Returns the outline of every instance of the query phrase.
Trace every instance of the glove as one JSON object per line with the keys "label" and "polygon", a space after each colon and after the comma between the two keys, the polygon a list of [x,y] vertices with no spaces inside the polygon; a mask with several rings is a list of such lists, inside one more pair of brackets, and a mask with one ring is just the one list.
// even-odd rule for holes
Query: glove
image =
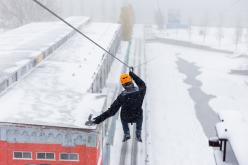
{"label": "glove", "polygon": [[100,118],[100,116],[93,118],[92,122],[95,124],[100,124],[101,123]]}
{"label": "glove", "polygon": [[99,122],[96,122],[96,118],[98,117],[94,118],[93,119],[92,121],[92,114],[90,114],[88,118],[88,121],[85,122],[85,125],[90,126],[92,126],[96,124],[99,124]]}

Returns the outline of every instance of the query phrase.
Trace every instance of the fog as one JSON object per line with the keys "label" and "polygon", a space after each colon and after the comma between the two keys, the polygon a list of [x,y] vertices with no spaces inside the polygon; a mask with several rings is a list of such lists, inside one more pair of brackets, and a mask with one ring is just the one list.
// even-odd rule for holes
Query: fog
{"label": "fog", "polygon": [[[237,24],[240,26],[247,26],[248,22],[248,1],[244,0],[141,0],[70,0],[40,0],[50,8],[64,17],[75,15],[83,15],[91,17],[93,20],[107,22],[118,22],[120,14],[121,8],[126,5],[131,4],[134,10],[135,16],[135,23],[154,24],[155,22],[155,12],[159,10],[163,14],[165,21],[166,21],[169,10],[177,10],[180,14],[183,21],[187,23],[190,21],[192,25],[203,25],[207,21],[209,25],[218,26],[221,21],[222,26],[236,26]],[[49,20],[54,19],[53,17],[44,11],[31,0],[9,0],[0,0],[0,26],[4,26],[5,21],[5,26],[16,26],[30,22],[35,21]],[[24,18],[17,18],[16,9],[23,8]],[[30,6],[38,13],[34,14],[29,10],[25,9],[24,6]],[[26,19],[29,21],[20,21],[20,19]],[[6,20],[11,22],[6,25]],[[19,22],[14,22],[18,20],[19,19]],[[35,18],[29,18],[33,16]]]}
{"label": "fog", "polygon": [[208,19],[210,24],[218,25],[219,19],[222,19],[223,24],[227,26],[236,25],[238,21],[247,26],[248,20],[248,1],[244,0],[141,0],[126,0],[90,0],[92,1],[84,0],[83,1],[73,0],[73,4],[69,7],[72,9],[68,9],[68,5],[65,6],[64,10],[67,10],[71,14],[69,10],[76,11],[74,6],[78,6],[81,2],[82,7],[80,12],[84,14],[92,17],[97,20],[106,21],[117,21],[120,13],[120,8],[128,4],[132,5],[135,13],[136,23],[144,23],[149,24],[154,23],[154,12],[159,9],[166,16],[169,10],[173,9],[175,10],[179,10],[183,18],[187,22],[190,18],[194,25],[195,24],[201,25],[204,19]]}

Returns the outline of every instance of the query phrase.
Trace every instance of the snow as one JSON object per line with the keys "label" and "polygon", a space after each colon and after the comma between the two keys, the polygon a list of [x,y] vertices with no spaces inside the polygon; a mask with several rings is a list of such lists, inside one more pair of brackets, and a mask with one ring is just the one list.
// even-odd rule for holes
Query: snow
{"label": "snow", "polygon": [[[14,86],[8,89],[0,98],[0,103],[2,110],[0,113],[0,121],[3,122],[19,123],[57,126],[93,129],[95,128],[84,126],[85,121],[87,121],[88,116],[91,112],[95,116],[99,114],[105,105],[106,97],[103,95],[95,94],[91,94],[87,92],[99,67],[102,63],[105,53],[87,40],[76,34],[42,63],[35,68],[31,73]],[[103,23],[91,23],[81,29],[81,30],[101,44],[107,49],[111,45],[116,33],[119,29],[119,24]]]}
{"label": "snow", "polygon": [[[111,164],[121,164],[123,165],[130,164],[136,154],[137,154],[137,164],[160,165],[168,164],[173,165],[181,164],[186,165],[194,165],[198,164],[215,165],[215,160],[212,148],[208,147],[208,137],[210,136],[205,127],[215,133],[215,125],[219,120],[217,116],[215,106],[213,107],[211,103],[219,97],[211,92],[216,90],[220,84],[226,87],[225,91],[230,90],[230,86],[226,86],[222,82],[216,83],[214,78],[230,78],[223,81],[232,81],[239,82],[246,79],[244,77],[230,74],[231,68],[238,68],[245,63],[242,59],[236,59],[229,55],[224,54],[177,46],[168,45],[157,42],[148,42],[145,46],[146,63],[142,67],[142,73],[147,69],[146,80],[147,86],[146,107],[144,113],[144,119],[142,135],[143,139],[143,143],[138,143],[137,153],[133,151],[135,135],[133,133],[133,126],[130,126],[131,140],[124,144],[121,142],[123,134],[121,122],[117,119],[116,128],[113,144],[111,148]],[[135,66],[140,63],[143,64],[144,61],[132,62],[139,58],[139,40],[142,40],[142,28],[135,26],[138,31],[134,31],[134,37],[131,49],[130,64]],[[189,76],[179,70],[180,66],[179,59],[185,60],[188,64],[200,69],[195,76],[193,72],[188,72]],[[189,79],[194,80],[199,89],[206,96],[211,95],[215,96],[208,100],[200,95],[192,96],[190,93],[190,89],[194,88],[194,84],[188,83]],[[197,107],[197,106],[206,104],[209,108],[202,113],[206,116],[198,116],[200,109],[205,107]],[[212,112],[216,120],[212,120],[208,114]],[[232,89],[235,95],[239,95],[237,89]],[[203,125],[203,122],[212,123],[208,125]],[[202,76],[206,76],[208,79],[202,79]],[[194,97],[199,97],[199,100],[194,100]],[[206,85],[208,87],[211,91],[206,90]],[[239,106],[246,108],[244,104]]]}
{"label": "snow", "polygon": [[[247,99],[248,95],[247,76],[232,73],[232,70],[247,69],[247,58],[239,57],[234,57],[229,54],[207,51],[185,47],[168,45],[154,42],[147,44],[147,53],[150,59],[157,57],[152,62],[147,64],[148,68],[149,85],[148,100],[148,108],[151,112],[151,119],[152,123],[151,134],[151,154],[151,164],[213,164],[212,152],[207,145],[207,139],[208,133],[203,131],[205,126],[201,124],[203,120],[210,124],[208,127],[214,131],[214,125],[216,120],[212,121],[207,114],[211,112],[214,114],[227,112],[230,110],[239,112],[244,120],[234,121],[235,115],[232,114],[228,115],[230,119],[228,126],[233,135],[232,142],[234,145],[233,151],[238,150],[236,157],[245,157],[243,153],[247,153],[247,148],[245,140],[247,139],[247,124],[241,121],[247,121],[248,117],[247,108],[248,104]],[[186,61],[189,66],[197,69],[196,76],[194,72],[189,73],[188,77],[184,74],[179,74],[177,65],[175,64],[178,59]],[[193,103],[193,98],[188,96],[193,88],[188,85],[191,78],[191,86],[200,90],[211,98],[208,100],[204,100],[204,97],[198,96],[198,102]],[[204,104],[205,101],[210,108],[204,117],[200,118],[196,115]],[[246,158],[239,158],[243,161],[247,164]],[[200,160],[206,160],[203,162]]]}
{"label": "snow", "polygon": [[[18,75],[16,79],[18,80],[34,67],[37,63],[41,62],[44,58],[50,54],[69,38],[72,34],[73,30],[60,22],[43,22],[41,23],[34,23],[28,24],[19,28],[9,31],[0,35],[0,72],[1,80],[0,84],[5,81],[14,74]],[[71,17],[66,20],[73,25],[78,28],[83,25],[89,21],[89,17]],[[10,82],[7,83],[10,85]]]}
{"label": "snow", "polygon": [[157,43],[146,44],[146,53],[150,59],[159,55],[160,58],[147,65],[148,87],[148,91],[147,95],[148,105],[147,110],[150,111],[149,122],[152,131],[148,133],[151,138],[150,144],[151,151],[150,160],[151,164],[161,165],[166,164],[177,165],[175,164],[192,165],[199,164],[204,165],[204,164],[208,165],[215,164],[213,155],[211,150],[207,144],[208,139],[205,135],[201,125],[196,116],[193,102],[190,97],[187,90],[189,86],[183,82],[186,77],[179,72],[176,63],[177,59],[175,55],[178,50],[172,46]]}
{"label": "snow", "polygon": [[[142,49],[143,33],[143,26],[135,26],[134,37],[131,50],[130,64],[135,66],[139,64],[143,64],[144,60],[138,56],[144,52],[148,62],[142,65],[142,76],[147,75],[147,92],[142,135],[144,142],[138,144],[137,153],[134,151],[135,137],[132,126],[130,130],[132,139],[125,143],[121,142],[123,134],[122,127],[119,117],[115,115],[117,119],[113,142],[108,139],[103,139],[110,147],[111,165],[118,164],[130,164],[133,160],[134,155],[137,154],[137,164],[160,165],[168,164],[173,165],[215,165],[213,150],[207,144],[210,134],[207,130],[215,131],[216,118],[218,113],[224,121],[224,126],[221,122],[220,129],[225,127],[229,130],[227,136],[231,143],[240,165],[247,165],[247,139],[248,135],[247,128],[248,113],[247,109],[248,85],[247,76],[232,71],[248,70],[247,63],[248,58],[225,53],[216,52],[165,44],[153,41],[145,44],[145,53]],[[104,52],[79,36],[75,35],[27,76],[16,85],[11,87],[7,92],[0,96],[0,103],[2,110],[0,114],[0,122],[8,122],[58,126],[91,129],[95,129],[95,126],[91,127],[83,126],[89,115],[97,116],[107,106],[111,105],[110,94],[115,100],[114,93],[119,90],[119,73],[123,71],[122,65],[115,59],[103,94],[93,94],[87,92],[104,58]],[[90,23],[81,29],[85,33],[105,48],[109,48],[120,25],[108,23]],[[234,29],[224,29],[226,36],[221,47],[217,47],[217,41],[214,37],[217,28],[209,29],[210,39],[201,44],[224,50],[234,51],[234,45],[231,40],[226,40],[233,33]],[[177,35],[172,31],[168,31],[168,38],[176,39],[179,35],[179,40],[187,40],[187,32],[178,30]],[[196,34],[200,28],[194,28],[191,42],[198,43],[202,38]],[[124,60],[126,42],[117,56]],[[240,45],[239,52],[247,52],[245,46]],[[25,65],[26,59],[20,59],[17,65]],[[10,73],[16,69],[15,67],[8,68],[4,71]],[[180,61],[186,63],[188,68],[182,67]],[[114,117],[108,120],[110,126],[114,121]],[[34,57],[40,51],[31,51]],[[112,135],[108,134],[110,130],[107,130],[107,135],[110,139]],[[16,49],[10,44],[7,48]],[[21,51],[17,53],[27,53]]]}
{"label": "snow", "polygon": [[228,161],[223,162],[223,152],[219,150],[214,150],[215,159],[216,161],[216,165],[238,165],[238,164],[231,162],[233,163],[226,162]]}
{"label": "snow", "polygon": [[[68,30],[72,28],[70,28],[60,21],[55,21],[57,22],[36,22],[28,24],[2,34],[1,33],[1,38],[3,38],[6,40],[1,40],[1,45],[5,45],[5,47],[1,47],[1,50],[5,49],[6,50],[13,50],[13,48],[20,47],[20,45],[23,45],[30,46],[32,45],[27,45],[32,41],[38,41],[47,40],[52,40],[46,36],[47,37],[38,38],[44,35],[50,34],[51,35],[53,34],[55,38],[59,36],[60,35],[64,35],[64,33],[68,33]],[[71,17],[66,19],[68,22],[77,27],[78,26],[84,22],[86,22],[90,19],[87,17]],[[42,43],[38,42],[38,44],[42,44]],[[37,44],[36,42],[32,44]],[[47,42],[43,43],[43,44],[47,44],[45,43]]]}
{"label": "snow", "polygon": [[[154,33],[156,37],[162,38],[175,39],[180,41],[184,41],[199,45],[203,45],[222,50],[226,50],[234,52],[240,54],[248,54],[248,44],[247,40],[248,32],[247,28],[240,28],[240,29],[232,27],[215,27],[211,26],[207,27],[193,26],[191,28],[187,29],[167,29],[163,31],[159,31],[154,28],[153,27],[152,33]],[[237,35],[240,31],[240,36],[237,46],[236,43]],[[219,40],[220,34],[221,36],[221,40]],[[206,35],[204,38],[204,33],[206,33]]]}
{"label": "snow", "polygon": [[228,139],[228,136],[226,131],[225,124],[222,122],[220,122],[216,124],[216,130],[219,138],[222,139]]}
{"label": "snow", "polygon": [[[7,32],[0,35],[1,40],[0,41],[0,51],[8,53],[9,52],[21,52],[40,51],[45,49],[45,47],[48,47],[55,43],[62,38],[67,34],[73,30],[60,22],[43,22],[41,23],[31,23],[16,29]],[[86,17],[71,17],[67,19],[67,21],[77,27],[85,23],[90,19]]]}
{"label": "snow", "polygon": [[232,58],[229,54],[221,53],[217,53],[205,51],[196,50],[189,48],[185,48],[175,47],[175,52],[178,52],[180,57],[188,61],[193,63],[199,67],[201,72],[197,79],[202,82],[202,90],[209,94],[210,94],[216,97],[210,100],[210,105],[213,109],[213,110],[217,112],[225,110],[236,110],[242,112],[243,116],[248,119],[248,113],[247,109],[248,103],[246,99],[248,96],[248,88],[247,83],[246,85],[247,80],[246,76],[241,75],[237,74],[230,74],[232,70],[243,68],[247,68],[247,64],[248,60],[247,58]]}

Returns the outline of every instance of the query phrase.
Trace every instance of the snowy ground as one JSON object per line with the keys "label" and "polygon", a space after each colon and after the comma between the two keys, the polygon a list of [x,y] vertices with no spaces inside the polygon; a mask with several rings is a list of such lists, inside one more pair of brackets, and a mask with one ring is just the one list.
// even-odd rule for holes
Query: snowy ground
{"label": "snowy ground", "polygon": [[[146,100],[147,107],[144,108],[143,143],[136,143],[132,140],[135,138],[132,134],[132,139],[125,144],[121,142],[123,134],[121,123],[118,118],[116,125],[116,129],[113,144],[111,148],[111,165],[118,164],[122,165],[133,164],[141,165],[145,164],[152,165],[162,165],[166,164],[175,165],[181,164],[182,165],[215,165],[213,150],[208,145],[208,137],[215,135],[215,125],[219,120],[216,112],[224,110],[237,110],[241,112],[244,117],[248,117],[245,109],[248,105],[245,101],[246,95],[248,89],[245,75],[238,70],[247,68],[247,58],[243,57],[235,58],[229,54],[219,53],[178,46],[169,45],[159,42],[147,42],[145,45],[145,64],[141,66],[143,72],[146,70],[147,93]],[[131,51],[134,53],[130,60],[132,65],[137,65],[141,61],[133,63],[142,51],[139,42],[143,40],[143,30],[142,26],[135,26],[133,45]],[[228,160],[235,158],[229,150],[228,155]]]}
{"label": "snowy ground", "polygon": [[151,130],[150,134],[151,138],[151,148],[150,163],[156,165],[161,165],[165,164],[176,165],[180,164],[185,165],[195,165],[202,164],[211,165],[215,164],[213,155],[211,150],[208,146],[207,141],[208,140],[200,123],[196,116],[195,108],[195,104],[188,92],[189,85],[184,83],[185,76],[178,71],[177,60],[178,60],[174,53],[179,50],[175,47],[157,43],[150,43],[146,45],[147,59],[159,56],[158,59],[147,65],[148,75],[148,105],[147,109],[151,112],[150,120]]}
{"label": "snowy ground", "polygon": [[247,75],[243,74],[243,72],[237,72],[240,70],[248,69],[248,58],[233,58],[227,54],[209,52],[177,47],[172,47],[174,48],[174,52],[178,54],[177,57],[182,59],[191,64],[191,66],[197,66],[199,73],[196,78],[196,79],[200,81],[202,85],[201,87],[204,92],[214,97],[210,101],[210,105],[215,112],[218,112],[224,110],[237,110],[241,112],[244,117],[248,119],[248,113],[247,109],[248,103],[246,99],[248,96]]}
{"label": "snowy ground", "polygon": [[188,29],[168,29],[161,31],[155,29],[157,28],[153,28],[153,32],[156,36],[161,37],[173,39],[190,42],[192,43],[204,45],[219,49],[233,51],[240,54],[244,54],[242,53],[248,54],[248,29],[242,28],[233,28],[231,27],[227,28],[221,27],[223,28],[215,27],[200,27],[194,26]]}
{"label": "snowy ground", "polygon": [[[114,138],[110,154],[111,165],[146,165],[162,165],[166,164],[173,165],[216,165],[212,148],[208,147],[208,137],[216,135],[215,125],[219,120],[217,112],[228,110],[232,110],[239,111],[244,118],[248,119],[247,110],[246,111],[248,87],[246,72],[242,72],[247,68],[247,57],[235,57],[229,54],[220,53],[178,46],[169,45],[159,42],[147,42],[145,45],[145,62],[141,69],[145,74],[148,90],[144,110],[143,139],[143,143],[135,143],[133,134],[131,140],[123,144],[121,141],[123,134],[121,123],[119,118],[117,118]],[[131,65],[137,65],[137,61],[133,63],[139,56],[142,51],[139,42],[143,40],[143,26],[135,26],[134,37],[130,57]],[[227,162],[235,164],[236,160],[228,144]],[[131,126],[131,134],[133,130]]]}
{"label": "snowy ground", "polygon": [[206,138],[215,134],[214,126],[218,119],[215,112],[226,110],[234,110],[240,111],[244,118],[248,119],[247,102],[246,100],[248,91],[247,78],[244,74],[231,74],[232,70],[237,70],[241,68],[247,67],[247,58],[232,58],[229,54],[217,53],[195,49],[169,45],[153,42],[155,43],[147,43],[146,48],[148,59],[156,59],[147,64],[148,76],[148,109],[151,113],[150,121],[151,123],[151,164],[166,164],[175,165],[179,164],[190,165],[204,164],[209,165],[214,163],[212,151],[208,146]]}

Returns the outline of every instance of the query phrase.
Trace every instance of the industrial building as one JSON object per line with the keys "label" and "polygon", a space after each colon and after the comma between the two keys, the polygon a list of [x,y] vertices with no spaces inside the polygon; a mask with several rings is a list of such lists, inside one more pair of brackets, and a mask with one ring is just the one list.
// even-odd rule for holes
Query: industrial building
{"label": "industrial building", "polygon": [[[75,34],[46,59],[42,60],[39,64],[16,83],[12,85],[2,92],[0,96],[0,103],[1,107],[0,116],[0,165],[100,165],[102,161],[102,145],[104,130],[104,126],[94,126],[90,127],[83,125],[87,119],[89,114],[97,114],[106,109],[106,96],[100,93],[105,84],[113,59],[97,48],[86,40]],[[100,43],[113,54],[116,54],[120,43],[121,35],[121,28],[119,24],[105,23],[88,22],[79,29]],[[33,25],[34,28],[41,25],[37,24],[37,26]],[[20,32],[22,34],[23,28]]]}

